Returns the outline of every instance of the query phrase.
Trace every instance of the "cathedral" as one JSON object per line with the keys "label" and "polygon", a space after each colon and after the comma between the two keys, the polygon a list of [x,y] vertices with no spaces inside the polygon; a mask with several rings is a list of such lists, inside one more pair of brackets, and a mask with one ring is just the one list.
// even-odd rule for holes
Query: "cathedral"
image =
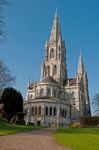
{"label": "cathedral", "polygon": [[77,72],[76,71],[76,76],[73,78],[69,78],[67,74],[66,57],[66,50],[65,43],[62,37],[60,26],[57,13],[56,12],[54,19],[50,37],[48,41],[46,41],[45,45],[44,60],[41,65],[41,76],[39,81],[31,82],[29,81],[28,85],[27,90],[26,100],[24,104],[25,120],[26,124],[30,123],[36,125],[48,126],[55,127],[67,127],[72,123],[76,121],[77,122],[78,122],[81,116],[86,116],[91,115],[90,108],[90,104],[88,86],[88,80],[83,61],[82,54],[80,53]]}

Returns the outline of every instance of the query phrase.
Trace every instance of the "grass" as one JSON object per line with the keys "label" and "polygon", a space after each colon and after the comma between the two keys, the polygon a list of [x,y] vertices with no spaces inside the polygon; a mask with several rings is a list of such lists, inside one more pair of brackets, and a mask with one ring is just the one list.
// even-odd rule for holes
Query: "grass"
{"label": "grass", "polygon": [[11,124],[6,122],[7,121],[1,121],[0,119],[0,136],[11,134],[18,133],[18,132],[22,132],[31,131],[31,130],[40,128],[40,126],[34,126],[32,125],[28,126],[22,125]]}
{"label": "grass", "polygon": [[71,129],[59,129],[54,133],[54,137],[55,141],[59,143],[60,144],[65,145],[63,146],[69,147],[75,150],[99,150],[99,128],[78,128],[74,129],[70,128]]}

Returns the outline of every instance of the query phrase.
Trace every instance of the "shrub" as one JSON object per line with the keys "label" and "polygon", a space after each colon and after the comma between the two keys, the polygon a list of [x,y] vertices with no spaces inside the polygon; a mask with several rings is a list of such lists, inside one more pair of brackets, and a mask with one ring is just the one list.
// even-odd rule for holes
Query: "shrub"
{"label": "shrub", "polygon": [[94,117],[88,116],[84,116],[80,118],[80,122],[82,126],[87,127],[97,127],[99,123],[99,117]]}

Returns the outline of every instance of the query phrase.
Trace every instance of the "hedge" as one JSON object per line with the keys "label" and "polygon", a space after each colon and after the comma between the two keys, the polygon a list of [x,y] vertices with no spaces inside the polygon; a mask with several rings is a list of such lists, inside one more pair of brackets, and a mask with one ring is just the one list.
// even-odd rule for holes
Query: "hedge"
{"label": "hedge", "polygon": [[88,116],[84,116],[80,118],[80,122],[82,126],[91,126],[92,127],[97,126],[98,128],[99,124],[99,117],[95,116],[94,117]]}

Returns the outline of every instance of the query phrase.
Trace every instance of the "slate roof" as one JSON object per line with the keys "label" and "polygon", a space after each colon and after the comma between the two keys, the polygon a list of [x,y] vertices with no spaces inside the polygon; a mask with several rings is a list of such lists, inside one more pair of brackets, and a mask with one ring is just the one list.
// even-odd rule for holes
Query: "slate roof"
{"label": "slate roof", "polygon": [[71,78],[73,79],[69,79],[69,86],[75,86],[76,84],[77,79],[75,78]]}
{"label": "slate roof", "polygon": [[57,84],[57,80],[56,82],[53,78],[49,76],[50,77],[45,77],[42,81],[42,82],[47,83],[53,83]]}

